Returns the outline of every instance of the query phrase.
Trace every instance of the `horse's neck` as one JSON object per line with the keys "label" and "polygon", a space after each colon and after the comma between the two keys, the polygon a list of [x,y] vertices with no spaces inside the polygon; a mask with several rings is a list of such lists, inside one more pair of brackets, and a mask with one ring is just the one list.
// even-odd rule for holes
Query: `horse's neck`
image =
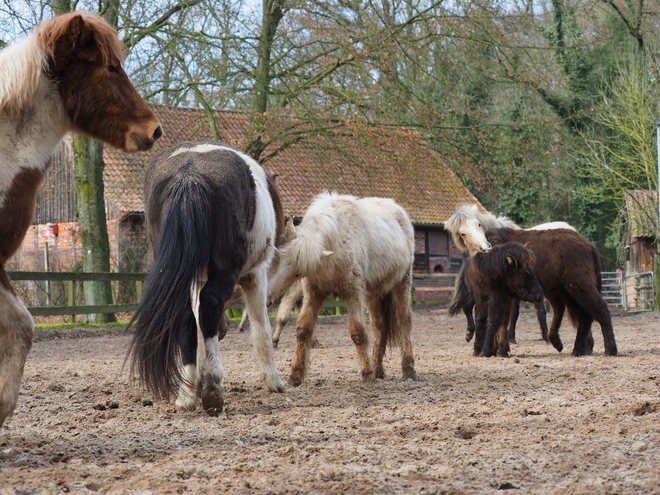
{"label": "horse's neck", "polygon": [[44,77],[31,102],[23,107],[10,111],[5,108],[0,108],[0,206],[4,200],[4,196],[14,177],[23,169],[35,169],[44,170],[49,158],[68,129],[69,125],[57,89],[53,83]]}

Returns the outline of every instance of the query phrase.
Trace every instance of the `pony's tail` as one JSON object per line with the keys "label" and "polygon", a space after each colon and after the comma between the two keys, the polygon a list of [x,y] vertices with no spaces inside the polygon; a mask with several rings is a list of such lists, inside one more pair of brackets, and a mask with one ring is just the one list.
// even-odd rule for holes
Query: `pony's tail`
{"label": "pony's tail", "polygon": [[153,268],[146,281],[143,298],[127,327],[134,326],[133,338],[129,348],[131,359],[131,375],[138,375],[149,391],[158,397],[168,399],[184,380],[180,370],[180,346],[188,337],[189,332],[196,332],[196,326],[191,306],[191,285],[205,275],[210,258],[211,212],[211,190],[203,178],[193,174],[174,181],[166,193],[170,203],[163,214]]}
{"label": "pony's tail", "polygon": [[465,281],[464,268],[465,270],[465,263],[463,263],[456,277],[454,293],[446,314],[450,316],[456,316],[461,313],[468,302],[470,294]]}

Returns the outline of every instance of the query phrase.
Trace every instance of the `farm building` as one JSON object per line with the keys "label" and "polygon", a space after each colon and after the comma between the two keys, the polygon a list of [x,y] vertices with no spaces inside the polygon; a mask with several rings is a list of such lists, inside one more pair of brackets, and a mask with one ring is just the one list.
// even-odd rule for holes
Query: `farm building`
{"label": "farm building", "polygon": [[[319,133],[275,153],[269,146],[265,149],[263,165],[269,173],[279,175],[278,183],[287,216],[301,219],[314,195],[326,190],[363,197],[376,196],[393,198],[406,209],[414,225],[416,238],[415,272],[419,274],[456,273],[462,262],[462,255],[443,228],[443,223],[460,203],[479,203],[476,199],[416,131],[389,127],[374,127],[352,122],[335,127],[332,138]],[[75,217],[73,163],[69,143],[64,141],[53,163],[40,193],[33,227],[29,231],[21,250],[12,261],[11,270],[43,270],[48,258],[49,270],[60,271],[75,269],[81,256]],[[104,181],[112,266],[118,271],[143,271],[149,268],[149,249],[145,238],[142,189],[145,166],[153,152],[126,154],[106,147],[104,151],[105,168]],[[156,110],[166,134],[157,144],[157,149],[173,142],[213,140],[213,136],[208,117],[202,110],[157,105]],[[239,112],[219,111],[213,115],[222,142],[237,149],[244,149],[249,117]],[[48,251],[48,257],[44,257],[44,245]]]}
{"label": "farm building", "polygon": [[657,241],[658,231],[658,193],[644,190],[634,190],[629,192],[626,198],[627,229],[626,234],[626,258],[625,271],[630,274],[654,271],[654,260],[658,253],[658,245]]}

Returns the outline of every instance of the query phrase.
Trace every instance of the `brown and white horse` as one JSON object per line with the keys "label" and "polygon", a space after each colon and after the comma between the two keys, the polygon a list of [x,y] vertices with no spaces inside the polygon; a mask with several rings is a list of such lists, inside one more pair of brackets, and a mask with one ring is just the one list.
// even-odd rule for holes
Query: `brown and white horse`
{"label": "brown and white horse", "polygon": [[0,427],[16,405],[24,364],[31,345],[34,322],[24,305],[15,294],[4,267],[7,261],[19,247],[32,220],[38,187],[49,164],[51,155],[64,135],[70,131],[93,137],[128,153],[149,149],[163,132],[156,116],[139,95],[122,67],[123,49],[115,30],[100,17],[73,12],[41,23],[33,33],[17,44],[8,47],[0,52]]}

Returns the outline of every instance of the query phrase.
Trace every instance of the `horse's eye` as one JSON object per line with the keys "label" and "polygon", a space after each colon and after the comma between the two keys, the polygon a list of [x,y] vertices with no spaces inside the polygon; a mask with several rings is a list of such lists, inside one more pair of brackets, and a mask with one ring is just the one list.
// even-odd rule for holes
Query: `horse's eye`
{"label": "horse's eye", "polygon": [[116,73],[120,72],[119,71],[118,66],[114,65],[110,65],[107,67],[109,72]]}
{"label": "horse's eye", "polygon": [[461,236],[465,236],[466,234],[465,233],[461,233]]}

